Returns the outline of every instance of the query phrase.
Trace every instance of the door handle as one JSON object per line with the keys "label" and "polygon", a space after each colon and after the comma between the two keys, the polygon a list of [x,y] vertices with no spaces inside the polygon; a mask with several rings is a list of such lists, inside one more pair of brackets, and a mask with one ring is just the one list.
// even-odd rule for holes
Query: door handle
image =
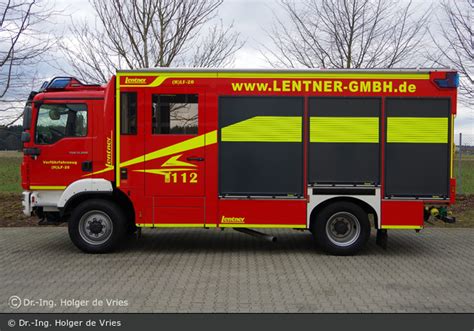
{"label": "door handle", "polygon": [[206,160],[202,157],[189,157],[188,156],[187,161],[198,161],[200,162]]}

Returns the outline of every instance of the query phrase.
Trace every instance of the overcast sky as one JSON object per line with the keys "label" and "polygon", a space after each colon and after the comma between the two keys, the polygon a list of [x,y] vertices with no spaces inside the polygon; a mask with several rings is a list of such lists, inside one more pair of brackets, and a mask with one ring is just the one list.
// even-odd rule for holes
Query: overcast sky
{"label": "overcast sky", "polygon": [[[245,45],[236,55],[234,65],[235,68],[271,68],[258,51],[262,42],[266,42],[264,29],[270,28],[273,21],[273,12],[283,14],[277,0],[224,0],[218,11],[218,19],[222,19],[224,25],[229,25],[233,23],[235,30],[239,32],[242,40],[245,41]],[[94,19],[92,14],[93,10],[87,0],[55,0],[59,8],[64,8],[76,18]],[[67,17],[63,17],[64,23],[69,23],[70,19]]]}
{"label": "overcast sky", "polygon": [[[283,13],[276,0],[225,0],[219,9],[219,17],[225,25],[234,24],[234,28],[240,33],[242,40],[246,42],[244,46],[236,55],[234,65],[235,68],[267,68],[271,67],[265,61],[259,51],[261,44],[269,40],[265,34],[265,29],[270,29],[273,21],[274,13],[276,13],[283,18]],[[84,18],[93,22],[94,19],[93,10],[87,0],[55,0],[57,8],[64,9],[65,14],[57,19],[58,23],[57,27],[58,31],[65,30],[65,26],[70,23],[70,15],[75,19]],[[469,110],[465,107],[458,106],[459,114],[456,121],[456,132],[460,131],[474,135],[474,109]],[[39,66],[42,76],[47,77],[52,77],[59,74],[58,67],[65,65],[55,60],[55,67],[45,64]],[[438,2],[435,0],[414,0],[415,6],[422,10],[428,6],[435,8]],[[404,2],[408,0],[400,0],[400,2]]]}

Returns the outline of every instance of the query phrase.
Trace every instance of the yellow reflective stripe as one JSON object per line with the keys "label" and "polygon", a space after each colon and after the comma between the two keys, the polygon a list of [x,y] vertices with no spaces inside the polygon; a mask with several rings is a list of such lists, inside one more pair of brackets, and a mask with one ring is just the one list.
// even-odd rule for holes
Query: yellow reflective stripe
{"label": "yellow reflective stripe", "polygon": [[207,146],[212,145],[217,143],[217,130],[215,130],[210,132],[209,132],[204,135],[205,142],[205,146]]}
{"label": "yellow reflective stripe", "polygon": [[195,227],[201,228],[205,227],[209,228],[212,227],[216,227],[216,224],[188,223],[158,223],[154,224],[148,223],[144,223],[146,224],[136,224],[137,227],[148,227],[152,228],[152,227],[173,228],[193,228],[191,227],[197,228]]}
{"label": "yellow reflective stripe", "polygon": [[450,149],[451,147],[450,154],[450,158],[451,156],[450,163],[450,178],[454,178],[453,168],[454,164],[455,145],[454,134],[454,123],[455,115],[451,115],[451,144]]}
{"label": "yellow reflective stripe", "polygon": [[149,153],[129,160],[124,162],[120,163],[120,166],[123,167],[132,165],[170,155],[180,153],[186,151],[191,150],[209,145],[215,144],[217,141],[217,131],[211,131],[211,132],[201,135],[195,137],[178,143]]}
{"label": "yellow reflective stripe", "polygon": [[140,172],[152,174],[163,175],[169,175],[171,171],[172,172],[177,172],[192,171],[196,171],[196,169],[192,168],[161,168],[159,169],[144,169],[132,170],[135,172]]}
{"label": "yellow reflective stripe", "polygon": [[400,73],[395,74],[383,73],[357,73],[339,72],[341,73],[333,72],[319,72],[297,73],[284,73],[280,72],[272,73],[251,73],[253,72],[245,73],[219,72],[217,74],[218,78],[260,78],[287,79],[298,79],[302,78],[313,79],[395,79],[418,80],[427,80],[431,77],[429,73],[406,73],[408,74]]}
{"label": "yellow reflective stripe", "polygon": [[434,117],[387,117],[387,143],[448,143],[448,118]]}
{"label": "yellow reflective stripe", "polygon": [[183,154],[179,154],[171,157],[162,164],[162,167],[188,167],[195,168],[198,166],[197,165],[179,160],[179,159],[182,155]]}
{"label": "yellow reflective stripe", "polygon": [[87,177],[103,173],[108,172],[114,170],[114,169],[113,165],[112,167],[106,167],[102,169],[95,172],[83,175],[82,177]]}
{"label": "yellow reflective stripe", "polygon": [[318,143],[379,143],[379,117],[310,117],[310,142]]}
{"label": "yellow reflective stripe", "polygon": [[65,186],[30,186],[30,190],[63,190],[67,187]]}
{"label": "yellow reflective stripe", "polygon": [[158,87],[166,80],[170,78],[222,78],[227,79],[231,78],[236,79],[377,79],[398,80],[402,79],[407,80],[430,80],[430,73],[395,73],[397,74],[374,72],[361,72],[357,73],[351,72],[294,72],[232,72],[146,72],[117,72],[117,76],[156,76],[152,83],[140,85],[121,85],[128,87]]}
{"label": "yellow reflective stripe", "polygon": [[[132,159],[120,163],[118,168],[130,165],[132,165],[162,157],[181,152],[201,147],[211,145],[217,143],[217,131],[215,130],[203,135],[198,136],[182,142],[164,148],[147,154],[144,156],[142,155]],[[87,175],[88,176],[104,173],[109,171],[114,170],[114,167],[107,167],[100,170]],[[120,143],[117,143],[118,148],[120,148]],[[120,176],[119,171],[115,176]],[[118,141],[121,138],[117,137]]]}
{"label": "yellow reflective stripe", "polygon": [[107,167],[92,173],[89,173],[82,176],[83,177],[87,177],[92,176],[94,175],[103,173],[114,170],[114,166],[107,166]]}
{"label": "yellow reflective stripe", "polygon": [[225,127],[221,129],[221,141],[228,142],[302,142],[302,117],[278,116],[256,116],[251,118]]}
{"label": "yellow reflective stripe", "polygon": [[307,229],[306,225],[283,224],[248,224],[236,223],[234,224],[230,223],[223,223],[218,225],[220,226],[218,227],[233,228],[290,228]]}
{"label": "yellow reflective stripe", "polygon": [[420,229],[424,228],[422,226],[418,226],[402,225],[382,225],[381,229]]}
{"label": "yellow reflective stripe", "polygon": [[[121,178],[120,175],[120,136],[121,132],[120,127],[120,98],[120,77],[118,74],[116,77],[116,94],[115,101],[116,99],[115,129],[116,133],[115,156],[115,163],[116,161],[115,171],[116,187],[120,187]],[[107,168],[95,173],[105,172],[109,170],[113,170],[113,168]]]}

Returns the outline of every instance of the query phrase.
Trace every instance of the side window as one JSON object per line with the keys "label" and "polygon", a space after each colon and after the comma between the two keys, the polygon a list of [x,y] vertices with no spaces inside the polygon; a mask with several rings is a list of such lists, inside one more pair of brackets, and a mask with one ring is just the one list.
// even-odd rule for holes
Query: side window
{"label": "side window", "polygon": [[122,134],[134,135],[137,134],[137,93],[133,92],[120,92],[120,110],[121,114],[120,132]]}
{"label": "side window", "polygon": [[152,134],[198,134],[198,94],[192,94],[160,95],[154,94],[152,97]]}
{"label": "side window", "polygon": [[35,142],[39,144],[52,144],[65,137],[82,137],[87,135],[87,106],[84,104],[44,104],[39,108],[35,134]]}

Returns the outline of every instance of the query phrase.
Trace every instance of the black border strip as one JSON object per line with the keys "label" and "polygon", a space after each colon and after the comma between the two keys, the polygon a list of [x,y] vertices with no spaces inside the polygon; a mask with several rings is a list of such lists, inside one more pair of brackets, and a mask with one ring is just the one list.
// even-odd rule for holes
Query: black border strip
{"label": "black border strip", "polygon": [[373,188],[341,188],[335,187],[337,188],[313,188],[313,195],[362,195],[373,196],[376,194],[376,190]]}

